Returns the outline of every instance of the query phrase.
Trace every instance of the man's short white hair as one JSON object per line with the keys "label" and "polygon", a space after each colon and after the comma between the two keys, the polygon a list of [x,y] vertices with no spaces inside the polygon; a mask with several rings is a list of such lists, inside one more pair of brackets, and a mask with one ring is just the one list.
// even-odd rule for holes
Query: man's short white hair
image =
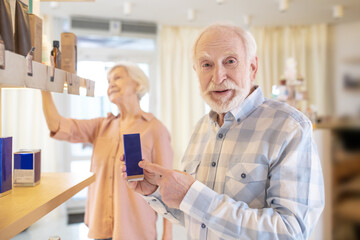
{"label": "man's short white hair", "polygon": [[139,85],[139,87],[137,91],[137,95],[139,100],[150,90],[149,79],[137,64],[129,61],[122,61],[117,63],[112,67],[108,70],[107,76],[115,69],[121,67],[125,68],[129,74],[130,78],[137,82]]}
{"label": "man's short white hair", "polygon": [[243,43],[244,43],[245,51],[247,61],[249,61],[256,57],[257,47],[256,41],[250,32],[240,27],[230,23],[217,23],[208,26],[201,31],[193,46],[193,61],[195,65],[195,60],[196,48],[199,41],[203,35],[205,33],[211,30],[222,29],[226,29],[233,32],[241,38]]}

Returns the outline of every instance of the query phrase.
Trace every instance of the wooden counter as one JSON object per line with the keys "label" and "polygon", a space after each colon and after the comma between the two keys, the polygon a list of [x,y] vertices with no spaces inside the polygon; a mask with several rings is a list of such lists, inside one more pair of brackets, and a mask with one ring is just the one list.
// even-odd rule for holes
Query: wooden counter
{"label": "wooden counter", "polygon": [[12,192],[5,196],[0,198],[0,239],[10,239],[34,223],[42,217],[66,201],[81,190],[91,184],[95,179],[95,175],[91,173],[42,173],[41,177],[40,184],[34,187],[13,187]]}

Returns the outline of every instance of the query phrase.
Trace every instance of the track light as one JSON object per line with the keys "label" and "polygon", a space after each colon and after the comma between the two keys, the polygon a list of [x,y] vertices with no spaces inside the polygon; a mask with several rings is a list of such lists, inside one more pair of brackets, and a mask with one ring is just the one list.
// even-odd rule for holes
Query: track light
{"label": "track light", "polygon": [[123,10],[124,15],[128,16],[129,15],[132,13],[132,3],[130,2],[124,2],[123,7],[124,7]]}
{"label": "track light", "polygon": [[339,19],[343,17],[344,13],[344,10],[342,5],[334,5],[333,8],[333,16],[335,19]]}
{"label": "track light", "polygon": [[187,17],[188,21],[194,21],[196,17],[196,10],[191,8],[189,9],[188,9],[187,13]]}
{"label": "track light", "polygon": [[279,10],[282,12],[286,12],[284,11],[288,10],[289,5],[289,1],[287,0],[279,0]]}

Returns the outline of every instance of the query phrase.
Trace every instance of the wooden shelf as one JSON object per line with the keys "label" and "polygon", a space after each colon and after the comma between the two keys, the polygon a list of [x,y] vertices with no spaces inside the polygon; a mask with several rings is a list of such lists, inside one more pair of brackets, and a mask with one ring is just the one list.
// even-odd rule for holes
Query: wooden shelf
{"label": "wooden shelf", "polygon": [[79,88],[81,87],[86,88],[86,96],[94,96],[95,82],[91,80],[79,77],[75,74],[70,73],[60,69],[55,68],[54,78],[51,82],[50,77],[51,67],[44,64],[32,61],[33,75],[28,77],[26,67],[26,60],[24,56],[9,51],[5,51],[5,69],[0,69],[0,87],[13,88],[17,88],[22,87],[38,89],[49,91],[51,92],[64,93],[64,87],[66,85],[67,93],[72,94],[79,95]]}
{"label": "wooden shelf", "polygon": [[41,177],[40,184],[34,187],[13,187],[12,192],[5,196],[0,198],[0,239],[10,239],[34,223],[42,217],[63,203],[88,185],[95,181],[95,175],[91,173],[42,173]]}

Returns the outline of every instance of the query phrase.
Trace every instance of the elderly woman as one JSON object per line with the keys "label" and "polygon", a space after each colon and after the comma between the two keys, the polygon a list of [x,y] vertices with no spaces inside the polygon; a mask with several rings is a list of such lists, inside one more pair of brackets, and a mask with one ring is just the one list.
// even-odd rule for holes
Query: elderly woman
{"label": "elderly woman", "polygon": [[[144,94],[150,89],[148,79],[143,72],[136,64],[128,62],[122,62],[111,68],[108,73],[108,88],[107,93],[110,101],[118,107],[120,114],[116,116],[109,113],[107,117],[102,117],[86,120],[81,120],[65,118],[59,115],[50,93],[42,90],[43,109],[47,124],[52,138],[77,143],[91,143],[93,147],[93,153],[91,159],[91,171],[96,174],[96,181],[89,186],[87,203],[85,215],[85,223],[89,228],[88,237],[98,239],[115,239],[134,240],[157,239],[156,226],[157,215],[141,196],[131,190],[121,177],[120,160],[124,153],[123,144],[123,134],[140,133],[143,158],[151,162],[156,163],[168,168],[172,167],[173,152],[170,143],[170,136],[165,126],[150,113],[146,113],[140,108],[139,101]],[[164,218],[163,239],[171,239],[171,223]]]}

